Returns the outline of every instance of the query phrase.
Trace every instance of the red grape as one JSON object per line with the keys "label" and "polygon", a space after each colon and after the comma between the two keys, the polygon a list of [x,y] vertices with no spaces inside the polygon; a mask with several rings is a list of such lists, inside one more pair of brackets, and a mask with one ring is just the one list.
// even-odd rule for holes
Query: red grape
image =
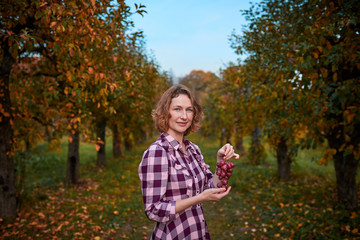
{"label": "red grape", "polygon": [[232,164],[231,163],[233,162],[228,161],[226,165],[228,169],[232,168]]}
{"label": "red grape", "polygon": [[229,182],[228,179],[232,176],[233,172],[233,167],[234,169],[235,165],[233,162],[229,161],[222,160],[218,162],[217,163],[216,174],[218,177],[220,181],[217,185],[218,188],[223,187],[225,187],[226,188]]}

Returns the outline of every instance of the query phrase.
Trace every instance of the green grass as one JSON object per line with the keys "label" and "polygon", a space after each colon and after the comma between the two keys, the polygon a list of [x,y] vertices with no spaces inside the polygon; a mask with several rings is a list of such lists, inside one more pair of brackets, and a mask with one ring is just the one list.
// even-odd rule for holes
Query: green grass
{"label": "green grass", "polygon": [[[45,144],[38,146],[33,153],[22,156],[26,166],[26,180],[22,197],[23,203],[18,217],[14,223],[0,225],[0,239],[148,239],[155,223],[148,220],[144,213],[137,168],[143,153],[151,141],[136,147],[132,152],[126,152],[125,156],[117,159],[111,158],[111,146],[107,148],[107,167],[99,172],[95,167],[96,159],[95,146],[83,143],[80,148],[81,154],[81,182],[77,187],[66,188],[63,183],[65,172],[67,147],[65,143],[61,146],[62,152],[48,152]],[[232,189],[229,196],[217,203],[211,202],[204,203],[205,214],[212,239],[359,239],[360,211],[348,213],[336,207],[336,200],[334,170],[332,164],[321,166],[316,163],[321,155],[321,149],[300,151],[292,167],[292,179],[287,184],[277,181],[276,160],[269,148],[265,165],[251,166],[246,163],[246,158],[235,160],[236,166],[230,182]],[[211,171],[215,170],[216,154],[219,144],[217,140],[204,138],[199,135],[192,135],[188,138],[193,141],[200,147],[207,162],[212,166]]]}

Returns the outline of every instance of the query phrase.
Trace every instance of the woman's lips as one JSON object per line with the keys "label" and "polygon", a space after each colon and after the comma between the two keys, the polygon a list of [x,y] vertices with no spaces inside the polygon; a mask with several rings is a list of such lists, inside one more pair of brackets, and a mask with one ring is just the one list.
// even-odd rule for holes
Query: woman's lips
{"label": "woman's lips", "polygon": [[187,122],[177,122],[178,125],[182,126],[186,126],[187,124]]}

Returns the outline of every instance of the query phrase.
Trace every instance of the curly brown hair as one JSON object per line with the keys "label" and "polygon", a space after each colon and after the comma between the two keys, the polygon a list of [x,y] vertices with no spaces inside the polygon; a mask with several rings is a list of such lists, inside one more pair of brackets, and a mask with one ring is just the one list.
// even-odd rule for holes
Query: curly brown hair
{"label": "curly brown hair", "polygon": [[201,124],[202,116],[203,111],[201,106],[195,96],[190,90],[190,89],[185,86],[180,84],[176,84],[171,87],[164,92],[156,106],[156,107],[152,112],[152,116],[155,123],[156,128],[161,132],[167,132],[169,127],[168,122],[170,115],[169,110],[172,99],[182,94],[187,95],[192,103],[194,111],[194,114],[191,126],[185,131],[184,136],[187,136],[191,132],[195,132],[199,129]]}

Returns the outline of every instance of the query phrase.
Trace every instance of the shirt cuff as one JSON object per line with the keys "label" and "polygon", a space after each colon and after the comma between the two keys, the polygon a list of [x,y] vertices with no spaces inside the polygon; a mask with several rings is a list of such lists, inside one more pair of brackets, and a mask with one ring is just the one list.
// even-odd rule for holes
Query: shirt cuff
{"label": "shirt cuff", "polygon": [[213,182],[213,178],[212,177],[209,181],[209,188],[216,188]]}
{"label": "shirt cuff", "polygon": [[174,201],[170,201],[168,205],[169,210],[168,208],[169,214],[169,219],[170,221],[175,219],[176,216],[175,207],[176,202]]}

